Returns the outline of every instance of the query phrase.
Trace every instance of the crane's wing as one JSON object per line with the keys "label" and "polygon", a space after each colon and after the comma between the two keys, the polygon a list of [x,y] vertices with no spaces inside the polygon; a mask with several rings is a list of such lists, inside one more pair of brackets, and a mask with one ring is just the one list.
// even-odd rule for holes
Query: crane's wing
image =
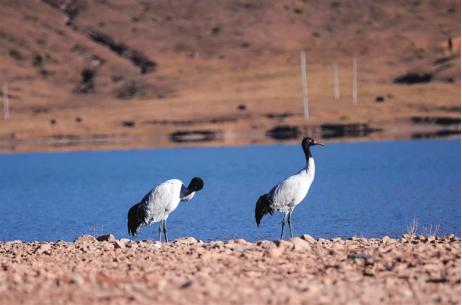
{"label": "crane's wing", "polygon": [[302,199],[306,196],[307,189],[302,180],[296,174],[287,178],[273,188],[268,195],[268,199],[272,202],[273,209],[284,209],[289,207],[294,204],[297,204]]}
{"label": "crane's wing", "polygon": [[168,217],[169,213],[173,211],[177,206],[180,201],[181,181],[176,179],[172,179],[164,182],[156,187],[149,193],[144,198],[141,203],[146,211],[148,220],[149,223],[153,222],[157,222]]}
{"label": "crane's wing", "polygon": [[146,194],[140,202],[129,209],[128,216],[128,230],[131,235],[136,235],[140,228],[148,223],[157,222],[168,217],[168,214],[176,208],[180,200],[181,181],[176,179],[172,179],[164,182],[159,185]]}

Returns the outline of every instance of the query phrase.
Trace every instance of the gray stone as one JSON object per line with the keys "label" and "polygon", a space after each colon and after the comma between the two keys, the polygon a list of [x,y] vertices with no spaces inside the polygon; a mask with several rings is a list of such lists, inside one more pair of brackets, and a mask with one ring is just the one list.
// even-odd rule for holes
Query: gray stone
{"label": "gray stone", "polygon": [[274,244],[278,247],[283,248],[281,249],[292,248],[292,244],[288,241],[284,240],[277,240],[273,242],[275,243]]}
{"label": "gray stone", "polygon": [[275,243],[272,242],[267,240],[260,240],[256,242],[256,245],[264,249],[268,249],[276,247]]}
{"label": "gray stone", "polygon": [[195,238],[191,237],[183,237],[185,238],[180,238],[174,241],[174,244],[185,245],[192,245],[197,243],[197,240]]}
{"label": "gray stone", "polygon": [[302,236],[302,240],[303,239],[308,242],[313,243],[317,242],[316,241],[316,239],[310,235],[309,234],[305,234]]}
{"label": "gray stone", "polygon": [[98,236],[96,239],[99,241],[107,241],[111,242],[115,241],[115,238],[113,234],[106,234],[104,235]]}
{"label": "gray stone", "polygon": [[116,240],[111,243],[113,244],[115,249],[125,249],[126,247],[125,243],[122,242],[118,240]]}
{"label": "gray stone", "polygon": [[291,239],[290,240],[290,241],[293,245],[293,250],[301,252],[311,249],[311,248],[308,242],[305,240],[298,237],[296,237]]}
{"label": "gray stone", "polygon": [[51,255],[52,245],[48,243],[44,243],[37,248],[36,253],[40,254]]}
{"label": "gray stone", "polygon": [[131,240],[126,238],[121,238],[119,241],[127,245],[128,244],[132,241]]}
{"label": "gray stone", "polygon": [[97,241],[95,237],[90,235],[83,235],[79,237],[75,240],[76,245],[77,244],[84,243],[93,243]]}

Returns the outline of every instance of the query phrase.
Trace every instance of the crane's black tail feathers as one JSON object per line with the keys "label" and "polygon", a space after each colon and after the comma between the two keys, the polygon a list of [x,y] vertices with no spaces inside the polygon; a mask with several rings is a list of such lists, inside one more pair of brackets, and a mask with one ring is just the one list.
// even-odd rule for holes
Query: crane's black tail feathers
{"label": "crane's black tail feathers", "polygon": [[145,224],[143,215],[140,215],[140,206],[139,204],[135,204],[129,209],[128,216],[128,224],[127,222],[128,227],[128,231],[129,235],[135,236],[138,232],[141,227]]}
{"label": "crane's black tail feathers", "polygon": [[261,195],[256,204],[255,211],[255,218],[257,226],[257,228],[260,224],[260,222],[264,215],[268,214],[272,215],[274,214],[274,210],[271,205],[271,203],[268,199],[267,193],[263,195],[262,196]]}

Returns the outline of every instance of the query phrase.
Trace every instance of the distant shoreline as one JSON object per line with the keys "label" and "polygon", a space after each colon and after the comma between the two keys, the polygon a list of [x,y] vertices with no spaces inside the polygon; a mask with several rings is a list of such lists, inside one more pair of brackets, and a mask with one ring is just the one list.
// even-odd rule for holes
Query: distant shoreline
{"label": "distant shoreline", "polygon": [[[209,138],[200,131],[196,134],[192,131],[185,131],[179,140],[174,140],[168,135],[121,135],[55,136],[47,138],[25,139],[0,139],[0,153],[19,152],[76,151],[89,150],[93,151],[104,150],[123,150],[153,148],[203,147],[216,147],[243,146],[259,144],[286,144],[297,143],[305,134],[312,135],[317,133],[309,129],[318,130],[313,127],[297,130],[295,134],[291,126],[274,135],[262,132],[217,134]],[[436,126],[413,126],[407,125],[384,128],[373,128],[369,131],[362,126],[357,129],[356,125],[339,127],[333,123],[334,128],[331,132],[340,133],[332,136],[317,135],[316,138],[328,143],[355,142],[424,139],[460,139],[460,125],[447,128],[443,128]]]}

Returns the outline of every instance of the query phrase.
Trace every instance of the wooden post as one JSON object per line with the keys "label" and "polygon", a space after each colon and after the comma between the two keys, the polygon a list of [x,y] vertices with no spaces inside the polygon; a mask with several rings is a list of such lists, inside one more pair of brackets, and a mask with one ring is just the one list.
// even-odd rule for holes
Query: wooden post
{"label": "wooden post", "polygon": [[4,120],[8,120],[10,118],[9,107],[9,103],[8,88],[8,84],[4,82],[2,90],[3,96],[2,94],[3,100],[3,104]]}
{"label": "wooden post", "polygon": [[334,96],[336,100],[339,100],[340,98],[339,78],[338,64],[336,62],[333,67],[334,88]]}
{"label": "wooden post", "polygon": [[357,69],[357,58],[355,57],[353,58],[352,77],[352,97],[353,105],[356,105],[357,103],[357,80],[358,76]]}
{"label": "wooden post", "polygon": [[306,57],[305,52],[303,49],[300,54],[301,69],[301,73],[303,89],[303,97],[304,115],[305,121],[309,121],[308,97],[307,74],[306,71]]}

